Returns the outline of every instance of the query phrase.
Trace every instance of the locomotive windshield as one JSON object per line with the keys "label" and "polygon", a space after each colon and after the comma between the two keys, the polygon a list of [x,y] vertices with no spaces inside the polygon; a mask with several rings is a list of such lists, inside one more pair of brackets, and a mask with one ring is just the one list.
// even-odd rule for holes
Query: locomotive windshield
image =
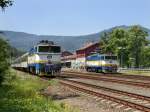
{"label": "locomotive windshield", "polygon": [[58,46],[39,46],[39,50],[37,51],[42,52],[55,53],[60,53],[60,47]]}
{"label": "locomotive windshield", "polygon": [[105,56],[105,60],[117,60],[117,56]]}

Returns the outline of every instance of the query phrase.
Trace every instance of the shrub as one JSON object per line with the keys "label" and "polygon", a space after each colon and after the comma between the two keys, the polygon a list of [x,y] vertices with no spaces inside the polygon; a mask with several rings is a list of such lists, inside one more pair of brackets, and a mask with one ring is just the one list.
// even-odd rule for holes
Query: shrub
{"label": "shrub", "polygon": [[11,71],[9,75],[5,75],[6,79],[0,88],[0,112],[75,112],[75,110],[72,110],[72,108],[64,104],[60,104],[55,102],[49,97],[43,96],[40,92],[41,88],[42,90],[45,88],[51,83],[47,81],[46,82],[37,77],[33,77],[29,75],[19,72],[19,74],[18,75],[14,75],[17,73]]}
{"label": "shrub", "polygon": [[9,50],[9,44],[4,40],[0,38],[0,86],[4,78],[4,74],[5,76],[7,69],[8,71],[9,65],[9,60],[10,62],[9,57],[9,53],[10,55]]}

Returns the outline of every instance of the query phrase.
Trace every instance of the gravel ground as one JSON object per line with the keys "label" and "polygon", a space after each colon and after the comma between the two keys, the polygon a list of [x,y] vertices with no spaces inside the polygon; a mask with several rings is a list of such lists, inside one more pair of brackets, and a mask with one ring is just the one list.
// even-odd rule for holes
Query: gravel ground
{"label": "gravel ground", "polygon": [[74,108],[75,108],[81,112],[93,112],[94,109],[94,112],[108,112],[106,111],[105,111],[100,108],[93,102],[89,99],[80,95],[81,94],[78,94],[72,90],[67,87],[62,86],[62,85],[59,84],[57,85],[50,86],[43,92],[47,95],[51,97],[52,97],[52,99],[59,103],[64,103],[70,105]]}
{"label": "gravel ground", "polygon": [[111,96],[124,100],[129,101],[134,103],[135,102],[139,104],[144,105],[148,107],[150,107],[150,103],[149,105],[150,102],[148,101],[143,100],[136,98],[135,98],[128,96],[120,94],[114,93],[110,91],[106,91],[101,89],[96,89],[95,87],[95,89],[91,87],[88,87],[82,86],[79,84],[80,85],[76,84],[75,85],[82,87],[80,88],[84,88],[92,90],[96,92],[99,92],[109,96]]}
{"label": "gravel ground", "polygon": [[150,98],[150,88],[145,88],[133,86],[122,84],[115,83],[102,81],[88,79],[84,79],[74,78],[69,78],[72,80],[78,81],[90,84],[97,85],[110,88],[120,90],[129,92],[142,95],[149,96]]}
{"label": "gravel ground", "polygon": [[[48,96],[52,97],[52,99],[59,103],[63,103],[69,105],[75,109],[73,110],[77,110],[77,112],[127,112],[129,111],[125,111],[120,108],[115,108],[114,104],[115,103],[110,101],[104,100],[100,100],[97,98],[83,93],[78,92],[67,87],[63,86],[59,84],[51,86],[50,86],[46,89],[44,90],[44,94]],[[109,104],[111,103],[112,105]]]}
{"label": "gravel ground", "polygon": [[[88,72],[84,70],[78,70],[67,68],[63,68],[62,71],[66,72],[64,71],[72,72],[70,71],[74,72],[78,72],[81,73],[79,72],[84,73],[97,74],[98,76],[98,73],[90,72]],[[141,76],[150,76],[150,73],[146,73],[149,75],[144,75],[143,73],[143,75],[139,73],[133,74],[134,73],[129,74],[131,73],[123,73],[122,71],[123,75],[122,73],[123,76],[130,75],[135,76],[139,75],[139,77]],[[133,81],[131,80],[142,81],[143,81],[143,80],[139,78],[139,80],[137,77],[134,79],[130,79],[127,77],[122,77],[124,78],[119,77],[118,78],[122,79],[126,80],[125,79]],[[145,81],[143,82],[148,82],[149,84],[150,80],[147,80],[150,78],[150,77],[148,77],[148,79],[144,80]],[[107,74],[106,73],[106,75],[107,75]],[[110,76],[110,78],[111,78],[111,77]],[[113,77],[112,76],[112,78],[113,78]]]}
{"label": "gravel ground", "polygon": [[[108,78],[108,79],[119,79],[119,80],[126,80],[126,81],[136,81],[136,82],[144,82],[144,83],[150,83],[150,80],[148,80],[146,79],[146,80],[143,80],[143,79],[137,79],[136,77],[134,80],[133,78],[128,78],[128,77],[116,77],[115,75],[114,77],[110,77],[110,76],[108,77],[107,74],[105,74],[106,76],[102,75],[99,74],[99,77],[101,77],[101,78]],[[94,72],[85,72],[85,71],[81,71],[81,73],[88,73],[87,75],[91,75],[94,74],[93,76],[95,76],[95,75],[98,76],[98,73],[97,74],[94,74]],[[75,70],[63,70],[63,71],[70,71],[71,72],[72,71],[72,72],[79,72],[79,71],[75,71]],[[74,74],[74,73],[68,73],[68,74]],[[86,74],[83,74],[83,75],[86,75]],[[89,73],[90,73],[90,74]]]}

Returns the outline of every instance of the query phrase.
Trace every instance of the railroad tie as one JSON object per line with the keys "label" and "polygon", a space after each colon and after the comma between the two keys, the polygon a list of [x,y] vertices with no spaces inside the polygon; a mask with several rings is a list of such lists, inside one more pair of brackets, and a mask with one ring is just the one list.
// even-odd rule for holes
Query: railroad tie
{"label": "railroad tie", "polygon": [[120,105],[116,106],[117,109],[125,106],[123,105]]}
{"label": "railroad tie", "polygon": [[119,104],[118,103],[115,103],[111,104],[111,106],[115,106]]}
{"label": "railroad tie", "polygon": [[125,108],[127,109],[123,109],[126,111],[132,110],[132,108]]}

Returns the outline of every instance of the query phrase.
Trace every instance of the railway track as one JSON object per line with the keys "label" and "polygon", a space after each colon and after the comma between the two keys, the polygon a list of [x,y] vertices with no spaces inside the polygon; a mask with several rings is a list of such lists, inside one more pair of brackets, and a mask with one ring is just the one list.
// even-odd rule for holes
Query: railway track
{"label": "railway track", "polygon": [[[133,109],[139,110],[143,112],[150,112],[150,97],[144,96],[137,94],[127,92],[113,89],[100,86],[89,84],[77,81],[71,80],[63,79],[59,77],[58,78],[56,78],[60,81],[59,82],[65,86],[67,86],[71,88],[79,91],[90,95],[95,96],[98,98],[101,98],[106,99],[110,101],[118,103],[119,105],[123,105],[127,107],[129,107]],[[49,80],[49,77],[40,77],[44,80]],[[132,98],[136,98],[133,100],[132,102]],[[104,90],[100,92],[99,90]],[[111,91],[112,94],[110,94]],[[127,96],[128,98],[128,99],[126,98]],[[126,97],[121,97],[124,96]],[[106,93],[107,91],[108,93]],[[112,95],[113,94],[115,95]]]}
{"label": "railway track", "polygon": [[114,77],[128,79],[134,79],[139,80],[150,81],[150,77],[149,76],[145,76],[133,75],[126,74],[120,73],[111,73],[113,74],[107,73],[101,73],[87,72],[81,72],[75,71],[77,72],[73,71],[62,71],[63,73],[67,73],[65,72],[70,73],[79,73],[87,75],[101,76],[112,77]]}
{"label": "railway track", "polygon": [[[71,80],[65,79],[59,79],[61,78],[58,79],[60,83],[71,88],[79,91],[88,94],[95,96],[99,98],[103,98],[117,103],[120,104],[121,104],[128,107],[139,110],[143,112],[150,112],[150,105],[146,105],[150,103],[150,97],[148,97],[136,94],[126,92],[118,90],[116,90],[108,88],[98,86],[85,83]],[[134,99],[134,100],[132,99],[133,97]],[[148,103],[145,103],[146,101]],[[129,99],[126,98],[128,97]],[[136,101],[135,99],[136,97]],[[143,101],[144,103],[142,103]]]}
{"label": "railway track", "polygon": [[130,79],[122,79],[117,77],[113,77],[103,76],[99,75],[99,76],[82,73],[74,72],[62,72],[62,76],[69,76],[81,78],[87,79],[98,80],[103,81],[116,83],[130,85],[140,87],[146,88],[150,88],[150,82],[145,82],[141,80],[142,81],[137,80],[139,81],[135,80],[131,79],[133,80]]}
{"label": "railway track", "polygon": [[124,91],[113,89],[101,86],[99,86],[91,84],[81,82],[72,80],[65,79],[61,79],[61,80],[68,81],[79,84],[81,85],[90,87],[103,90],[106,91],[108,91],[122,95],[125,95],[131,97],[138,98],[139,99],[148,101],[150,104],[150,97],[137,94],[131,93]]}

